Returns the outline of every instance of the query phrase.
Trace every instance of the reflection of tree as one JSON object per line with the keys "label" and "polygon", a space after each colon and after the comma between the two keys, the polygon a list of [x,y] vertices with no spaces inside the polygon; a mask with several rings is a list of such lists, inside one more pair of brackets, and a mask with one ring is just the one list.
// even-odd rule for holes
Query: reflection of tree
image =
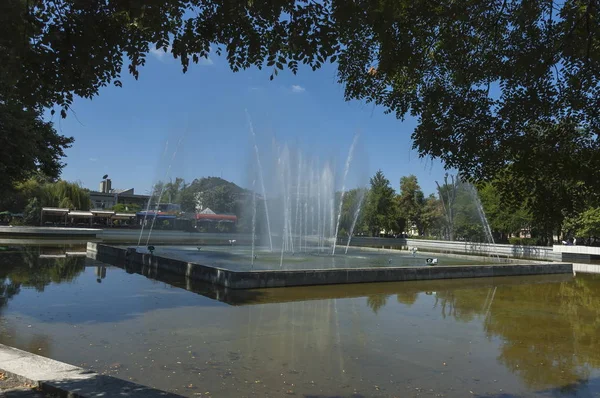
{"label": "reflection of tree", "polygon": [[397,301],[408,306],[410,306],[415,303],[418,297],[418,292],[414,291],[402,291],[404,292],[397,293]]}
{"label": "reflection of tree", "polygon": [[10,298],[19,293],[21,287],[32,287],[39,291],[43,291],[45,287],[51,283],[69,282],[76,278],[85,268],[85,257],[49,258],[39,258],[39,249],[35,247],[23,247],[16,250],[8,250],[4,252],[0,252],[0,307],[6,304]]}
{"label": "reflection of tree", "polygon": [[[440,292],[437,293],[434,308],[439,306],[443,318],[450,316],[464,322],[470,322],[481,310],[481,303],[483,303],[485,299],[479,297],[481,290],[455,290]],[[488,290],[483,291],[484,295]]]}
{"label": "reflection of tree", "polygon": [[387,303],[388,295],[382,294],[373,294],[375,295],[371,295],[367,296],[367,305],[372,309],[374,313],[378,313],[379,309],[381,309]]}
{"label": "reflection of tree", "polygon": [[0,281],[0,308],[4,306],[14,295],[18,294],[20,290],[20,286],[14,284],[6,280],[6,278],[2,278]]}
{"label": "reflection of tree", "polygon": [[484,316],[484,328],[489,337],[500,337],[502,341],[501,350],[498,359],[512,371],[518,374],[531,388],[567,388],[571,386],[581,386],[592,368],[600,368],[600,277],[596,276],[579,277],[570,282],[506,286],[498,287],[492,301],[489,289],[470,289],[438,292],[438,303],[444,315],[452,316],[462,321],[468,321],[479,315]]}

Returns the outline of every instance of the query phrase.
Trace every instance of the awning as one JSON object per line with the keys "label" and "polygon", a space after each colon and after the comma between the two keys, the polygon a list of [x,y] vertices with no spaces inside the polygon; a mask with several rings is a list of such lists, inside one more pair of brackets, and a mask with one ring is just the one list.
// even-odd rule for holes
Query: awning
{"label": "awning", "polygon": [[91,210],[91,213],[96,217],[110,217],[114,215],[115,213],[114,211],[104,210]]}
{"label": "awning", "polygon": [[70,211],[68,214],[69,217],[88,218],[92,218],[93,216],[92,212],[88,211]]}
{"label": "awning", "polygon": [[136,214],[126,213],[117,213],[111,218],[114,220],[125,220],[132,219],[136,217]]}
{"label": "awning", "polygon": [[196,219],[199,221],[214,222],[236,222],[238,218],[234,215],[218,214],[203,214],[201,213],[196,215]]}
{"label": "awning", "polygon": [[42,213],[52,214],[57,215],[65,215],[70,212],[68,208],[59,208],[45,207],[43,208],[42,209]]}

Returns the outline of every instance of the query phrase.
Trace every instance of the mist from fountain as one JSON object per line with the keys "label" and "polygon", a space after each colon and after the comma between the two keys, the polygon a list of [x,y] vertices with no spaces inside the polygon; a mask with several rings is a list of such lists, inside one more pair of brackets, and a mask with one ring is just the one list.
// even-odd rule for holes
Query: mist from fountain
{"label": "mist from fountain", "polygon": [[256,141],[256,136],[250,116],[249,112],[246,109],[246,114],[248,122],[251,135],[252,136],[259,176],[258,175],[261,186],[263,198],[263,201],[265,205],[265,210],[266,222],[268,230],[269,243],[270,251],[273,252],[273,246],[271,230],[271,226],[269,218],[269,210],[267,204],[267,199],[264,178],[258,145]]}
{"label": "mist from fountain", "polygon": [[353,218],[345,250],[345,254],[347,254],[351,241],[357,221],[361,211],[366,191],[366,189],[362,188],[364,189],[360,189],[356,207]]}
{"label": "mist from fountain", "polygon": [[[146,245],[148,245],[150,241],[151,236],[158,214],[161,202],[162,196],[163,196],[166,185],[167,184],[163,183],[157,201],[154,213],[153,212],[152,222],[148,234]],[[164,176],[163,181],[169,180],[172,166],[181,145],[183,141],[184,137],[181,137],[178,141],[177,145],[174,151],[167,168]]]}
{"label": "mist from fountain", "polygon": [[[273,155],[258,156],[259,148],[253,129],[251,129],[255,155],[252,180],[261,182],[265,212],[264,217],[253,217],[252,231],[262,233],[264,238],[268,239],[269,247],[279,251],[279,262],[282,267],[286,253],[324,253],[335,254],[336,236],[339,232],[342,206],[347,184],[347,178],[351,170],[358,139],[358,135],[354,137],[345,164],[342,176],[336,181],[333,162],[320,160],[288,145],[273,145]],[[341,186],[342,190],[336,197],[336,186]],[[360,207],[354,204],[352,208],[356,206],[358,213]],[[257,222],[263,227],[257,229]],[[261,149],[260,154],[266,154]]]}
{"label": "mist from fountain", "polygon": [[[154,195],[154,191],[153,189],[150,193],[150,197],[149,197],[143,219],[137,246],[138,247],[140,246],[147,219],[147,218],[150,208]],[[162,156],[163,160],[165,158],[168,150],[169,142],[168,139],[165,143],[165,147]]]}
{"label": "mist from fountain", "polygon": [[333,244],[332,255],[335,255],[336,246],[342,210],[344,197],[346,189],[346,180],[352,161],[355,146],[358,139],[359,133],[355,134],[355,135],[349,150],[348,156],[346,160],[342,182],[341,196],[339,201],[336,225]]}
{"label": "mist from fountain", "polygon": [[476,188],[473,184],[469,184],[469,190],[474,201],[476,206],[477,211],[483,227],[487,242],[491,244],[495,244],[494,238],[491,229],[478,193]]}

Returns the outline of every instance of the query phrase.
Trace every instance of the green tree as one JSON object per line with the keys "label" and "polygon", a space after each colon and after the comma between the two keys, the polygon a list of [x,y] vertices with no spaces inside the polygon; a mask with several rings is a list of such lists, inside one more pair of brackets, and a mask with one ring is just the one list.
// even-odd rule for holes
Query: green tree
{"label": "green tree", "polygon": [[30,198],[23,212],[23,223],[27,225],[39,225],[40,221],[42,206],[41,207],[37,197],[32,197],[34,198]]}
{"label": "green tree", "polygon": [[24,212],[24,223],[30,225],[39,225],[41,207],[59,207],[77,210],[89,210],[91,205],[89,191],[79,184],[62,180],[55,182],[37,176],[17,184],[16,183],[15,188],[6,196],[9,196],[10,210],[16,212]]}
{"label": "green tree", "polygon": [[477,208],[477,200],[474,196],[476,193],[469,183],[463,181],[458,177],[450,176],[446,175],[444,179],[444,185],[438,185],[438,191],[443,210],[444,218],[443,228],[447,239],[452,240],[479,241],[486,241],[483,224]]}
{"label": "green tree", "polygon": [[252,195],[251,191],[246,190],[229,181],[216,177],[207,177],[196,179],[189,185],[181,184],[182,187],[178,195],[183,212],[197,212],[199,204],[204,208],[208,207],[217,212],[222,212],[235,213],[238,217],[242,215],[242,210],[252,199]]}
{"label": "green tree", "polygon": [[201,194],[201,201],[204,207],[207,207],[218,213],[236,213],[236,203],[237,197],[230,187],[225,185],[221,185],[214,188]]}
{"label": "green tree", "polygon": [[352,224],[356,221],[354,228],[354,232],[358,232],[362,228],[362,224],[364,224],[364,212],[360,212],[360,207],[365,200],[366,190],[362,188],[356,188],[345,192],[340,220],[340,236],[346,236],[352,231]]}
{"label": "green tree", "polygon": [[426,235],[431,236],[442,237],[445,223],[443,207],[441,202],[433,193],[425,199],[423,207],[422,216],[423,228]]}
{"label": "green tree", "polygon": [[397,212],[394,197],[395,196],[394,189],[390,186],[390,182],[379,169],[374,176],[370,179],[370,188],[366,203],[365,214],[365,220],[372,235],[377,237],[382,229],[391,230],[395,225]]}
{"label": "green tree", "polygon": [[[599,142],[596,138],[600,125],[600,109],[597,105],[600,77],[600,19],[596,1],[567,0],[562,2],[506,0],[485,1],[481,0],[424,2],[397,0],[250,1],[233,3],[222,0],[171,0],[147,2],[52,0],[5,0],[0,18],[0,103],[16,103],[20,109],[35,109],[58,104],[64,117],[75,96],[93,98],[101,87],[111,84],[121,86],[121,72],[124,68],[137,79],[149,51],[158,48],[180,60],[183,71],[209,55],[210,49],[226,57],[233,72],[250,67],[270,68],[272,77],[285,67],[296,73],[301,63],[315,70],[327,61],[338,62],[338,79],[344,86],[346,99],[360,99],[378,104],[398,117],[417,116],[419,122],[413,134],[414,146],[422,156],[439,157],[448,166],[478,180],[492,179],[509,164],[516,175],[523,177],[548,154],[544,173],[565,181],[582,181],[597,189],[600,185]],[[570,156],[551,156],[557,149]]]}
{"label": "green tree", "polygon": [[56,207],[67,208],[75,210],[89,210],[91,204],[90,199],[89,190],[82,188],[80,184],[61,180],[55,183],[47,183],[42,185],[40,194],[41,202],[44,207]]}
{"label": "green tree", "polygon": [[110,209],[118,213],[136,213],[140,211],[141,211],[141,207],[139,204],[135,204],[129,203],[127,204],[123,203],[119,203],[115,205]]}
{"label": "green tree", "polygon": [[486,215],[491,228],[495,233],[497,242],[507,242],[510,235],[519,233],[522,230],[531,227],[531,217],[527,209],[521,203],[520,205],[503,200],[499,191],[493,183],[487,183],[480,187],[478,191]]}
{"label": "green tree", "polygon": [[453,212],[454,212],[454,224],[453,228],[456,239],[461,240],[479,242],[485,242],[486,239],[481,218],[477,209],[477,205],[476,200],[473,196],[474,192],[468,184],[459,180]]}
{"label": "green tree", "polygon": [[[65,156],[64,150],[70,147],[73,142],[73,138],[66,137],[58,134],[51,123],[42,120],[41,111],[33,109],[25,109],[16,104],[7,103],[3,102],[0,87],[0,192],[9,192],[15,184],[32,176],[36,173],[40,173],[52,179],[58,178],[64,165],[60,159]],[[0,74],[0,81],[4,76]]]}
{"label": "green tree", "polygon": [[444,231],[445,235],[448,240],[454,240],[454,223],[455,212],[454,208],[455,204],[456,196],[459,184],[459,179],[454,177],[452,174],[450,177],[450,181],[448,181],[449,174],[447,172],[444,177],[444,183],[442,186],[436,181],[437,188],[445,219]]}
{"label": "green tree", "polygon": [[168,183],[166,183],[164,187],[164,191],[163,195],[166,202],[169,203],[181,203],[181,197],[183,190],[187,187],[183,178],[176,177],[174,181],[172,180]]}
{"label": "green tree", "polygon": [[[503,205],[512,208],[524,207],[530,217],[532,236],[538,239],[541,244],[553,244],[553,235],[560,236],[562,227],[566,216],[580,213],[587,208],[600,205],[599,196],[600,190],[596,189],[593,184],[586,182],[588,172],[583,168],[576,167],[577,157],[571,157],[568,150],[564,151],[560,145],[546,153],[537,154],[537,158],[531,158],[532,165],[526,172],[516,171],[514,165],[506,167],[499,177],[493,180],[494,186],[498,189]],[[579,169],[580,176],[579,180],[567,179],[559,171],[553,172],[553,161],[558,158],[567,168],[572,167]]]}
{"label": "green tree", "polygon": [[575,236],[584,238],[588,240],[588,243],[591,243],[600,239],[600,207],[595,208],[590,208],[586,210],[579,215],[574,222],[574,231]]}
{"label": "green tree", "polygon": [[418,183],[417,177],[413,175],[401,177],[400,184],[400,191],[397,202],[399,215],[406,220],[409,228],[416,227],[419,235],[423,235],[424,233],[423,213],[425,202],[425,197]]}

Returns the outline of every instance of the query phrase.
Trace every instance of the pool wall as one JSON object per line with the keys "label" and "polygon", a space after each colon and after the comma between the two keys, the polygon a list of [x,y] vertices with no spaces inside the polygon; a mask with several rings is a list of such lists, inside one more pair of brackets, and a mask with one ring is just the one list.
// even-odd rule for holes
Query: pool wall
{"label": "pool wall", "polygon": [[88,257],[111,263],[121,264],[127,262],[143,265],[152,269],[174,273],[191,279],[236,289],[245,289],[337,284],[404,281],[486,277],[555,274],[573,274],[572,264],[561,263],[498,265],[405,267],[365,268],[343,268],[320,270],[265,270],[240,272],[153,255],[146,253],[129,252],[124,248],[89,242],[87,246]]}

